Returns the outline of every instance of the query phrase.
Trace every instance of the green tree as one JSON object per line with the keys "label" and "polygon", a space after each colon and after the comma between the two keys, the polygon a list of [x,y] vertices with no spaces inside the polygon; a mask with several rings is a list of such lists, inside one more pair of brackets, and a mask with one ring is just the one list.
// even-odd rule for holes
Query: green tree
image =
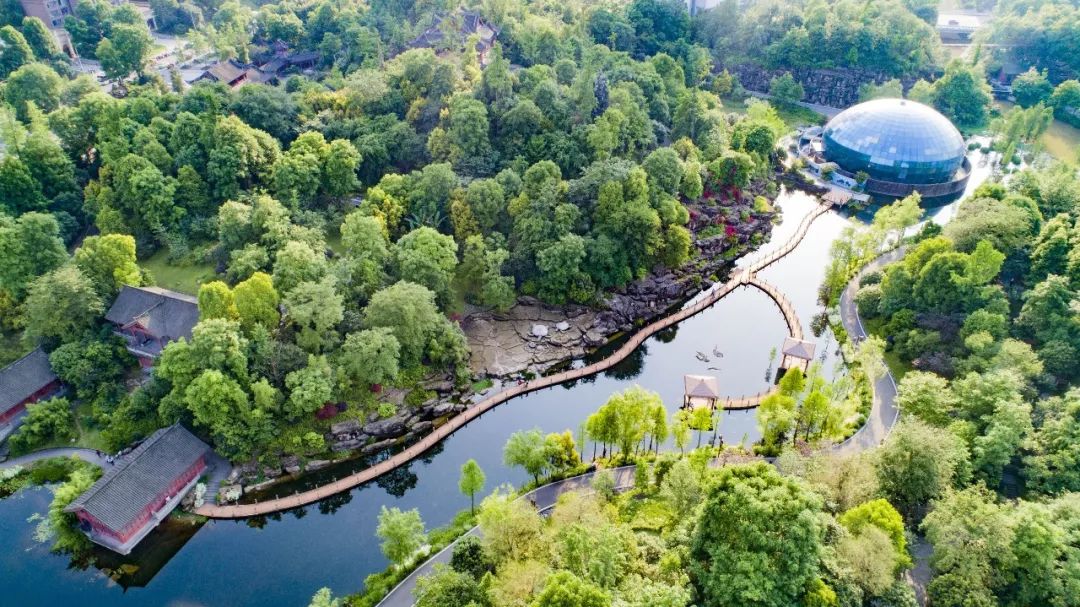
{"label": "green tree", "polygon": [[944,75],[933,83],[934,105],[962,129],[970,129],[980,127],[986,123],[992,98],[989,86],[986,81],[982,68],[960,60],[954,60],[946,66]]}
{"label": "green tree", "polygon": [[303,282],[285,294],[282,300],[289,319],[300,329],[296,343],[306,350],[315,353],[329,349],[335,345],[339,338],[336,328],[344,317],[344,310],[342,296],[336,292],[334,281],[330,278],[317,282]]}
{"label": "green tree", "polygon": [[934,509],[926,518],[922,526],[928,540],[934,548],[931,565],[936,574],[927,589],[929,598],[936,605],[959,607],[963,605],[998,605],[994,590],[998,586],[997,573],[1007,570],[1011,553],[1012,528],[1002,507],[996,504],[994,497],[984,486],[977,486],[950,494],[943,499],[936,501]]}
{"label": "green tree", "polygon": [[0,210],[16,217],[24,213],[44,210],[48,203],[41,191],[41,186],[33,177],[28,167],[17,156],[7,156],[0,161]]}
{"label": "green tree", "polygon": [[490,607],[490,601],[482,586],[473,577],[455,570],[444,565],[437,565],[432,574],[419,578],[415,591],[416,607]]}
{"label": "green tree", "polygon": [[309,355],[306,366],[286,375],[285,383],[290,393],[285,406],[285,412],[291,419],[298,419],[316,412],[330,401],[333,395],[334,383],[333,372],[325,356]]}
{"label": "green tree", "polygon": [[211,281],[200,286],[198,294],[198,305],[201,319],[212,319],[217,318],[231,320],[238,320],[239,315],[235,301],[235,296],[231,289],[223,281]]}
{"label": "green tree", "polygon": [[968,469],[968,456],[966,447],[960,439],[949,431],[935,428],[917,420],[906,420],[894,429],[880,450],[875,464],[882,493],[909,520],[917,520],[923,508],[928,502],[941,496],[952,486],[963,479]]}
{"label": "green tree", "polygon": [[475,497],[476,493],[482,490],[486,479],[484,474],[478,463],[474,459],[470,459],[461,466],[461,473],[459,481],[459,490],[470,498],[470,509],[471,513],[475,514]]}
{"label": "green tree", "polygon": [[76,339],[92,327],[104,312],[104,305],[89,279],[75,266],[64,266],[40,277],[30,284],[24,307],[24,323],[26,335],[31,338],[56,338],[62,341]]}
{"label": "green tree", "polygon": [[360,184],[356,176],[357,169],[361,161],[361,155],[350,141],[342,139],[335,139],[328,144],[327,155],[323,165],[323,176],[324,188],[327,194],[335,198],[342,198],[357,190]]}
{"label": "green tree", "polygon": [[478,580],[482,578],[484,574],[494,570],[494,564],[486,552],[482,542],[476,535],[468,534],[461,538],[455,546],[450,561],[450,567],[456,571],[467,574]]}
{"label": "green tree", "polygon": [[124,285],[138,285],[141,281],[142,275],[136,260],[136,245],[133,236],[118,234],[110,234],[101,236],[89,236],[84,239],[81,246],[74,252],[74,263],[93,282],[98,293],[106,300],[111,300]]}
{"label": "green tree", "polygon": [[727,187],[744,188],[748,186],[754,166],[753,159],[745,153],[734,151],[727,151],[717,159],[709,163],[706,168],[708,172],[711,189],[718,189]]}
{"label": "green tree", "polygon": [[805,91],[801,84],[794,79],[790,72],[785,72],[782,76],[774,77],[769,84],[769,92],[771,97],[781,105],[786,105],[791,106],[802,100],[805,95]]}
{"label": "green tree", "polygon": [[703,491],[701,480],[686,458],[681,458],[675,462],[664,476],[660,490],[660,494],[678,516],[683,517],[689,516],[701,502]]}
{"label": "green tree", "polygon": [[544,436],[539,429],[535,428],[531,430],[514,432],[509,438],[504,447],[503,454],[504,463],[508,466],[519,466],[532,476],[534,483],[539,484],[540,476],[546,472],[549,466],[547,447]]}
{"label": "green tree", "polygon": [[0,291],[17,301],[21,300],[30,281],[61,265],[67,257],[63,244],[59,236],[59,225],[54,216],[47,214],[32,212],[23,215],[13,221],[0,214]]}
{"label": "green tree", "polygon": [[911,566],[910,557],[907,550],[904,523],[900,514],[887,500],[877,499],[862,504],[846,511],[838,518],[838,522],[851,532],[856,534],[868,526],[875,527],[887,535],[893,549],[894,570]]}
{"label": "green tree", "polygon": [[403,366],[407,368],[415,366],[421,362],[431,337],[436,334],[440,327],[448,321],[440,315],[434,301],[435,295],[425,287],[414,283],[403,281],[375,293],[364,311],[364,322],[367,327],[374,328],[384,327],[390,329],[401,348],[401,361]]}
{"label": "green tree", "polygon": [[1041,72],[1032,67],[1027,71],[1016,76],[1012,83],[1013,93],[1017,102],[1021,107],[1028,108],[1040,103],[1046,103],[1054,92],[1054,87],[1047,78],[1045,70]]}
{"label": "green tree", "polygon": [[337,364],[338,380],[344,392],[355,397],[374,386],[390,382],[397,378],[399,372],[400,344],[389,328],[381,327],[348,334],[342,346]]}
{"label": "green tree", "polygon": [[333,598],[330,588],[322,588],[314,594],[308,607],[340,607],[340,601]]}
{"label": "green tree", "polygon": [[119,340],[103,341],[90,339],[82,341],[66,343],[56,348],[49,356],[50,365],[56,374],[65,384],[74,389],[78,398],[88,401],[94,399],[100,391],[109,388],[120,388],[126,371],[134,362]]}
{"label": "green tree", "polygon": [[458,265],[456,279],[460,288],[470,301],[504,312],[514,305],[516,299],[512,277],[502,275],[502,269],[510,254],[504,249],[489,250],[484,240],[478,235],[473,235],[466,238],[462,262]]}
{"label": "green tree", "polygon": [[610,595],[601,588],[566,571],[558,571],[548,577],[544,586],[537,595],[530,607],[608,607],[612,604]]}
{"label": "green tree", "polygon": [[312,249],[308,244],[297,241],[289,241],[276,253],[273,271],[274,286],[280,293],[288,293],[303,282],[317,282],[327,274],[327,263],[324,255]]}
{"label": "green tree", "polygon": [[34,52],[27,40],[22,33],[11,25],[4,25],[0,30],[0,42],[4,43],[0,54],[0,77],[6,78],[18,68],[35,60]]}
{"label": "green tree", "polygon": [[273,285],[271,277],[263,272],[255,272],[247,279],[237,284],[232,291],[236,311],[242,327],[247,331],[251,331],[255,326],[261,326],[267,329],[273,329],[277,327],[280,315],[278,310],[279,296]]}
{"label": "green tree", "polygon": [[103,72],[111,79],[120,81],[126,78],[133,72],[141,74],[153,47],[154,42],[145,24],[141,23],[136,25],[119,23],[112,25],[110,35],[98,44],[95,53],[100,61]]}
{"label": "green tree", "polygon": [[[214,437],[216,447],[225,455],[231,458],[241,459],[251,457],[257,449],[271,439],[273,432],[271,421],[267,413],[253,407],[248,395],[236,380],[216,369],[207,369],[195,377],[183,390],[181,398],[197,424],[206,428]],[[166,399],[161,405],[166,408],[170,403]]]}
{"label": "green tree", "polygon": [[933,373],[913,371],[903,377],[898,387],[897,404],[903,412],[911,414],[929,424],[939,427],[945,427],[953,420],[958,404],[957,399],[950,389],[947,380]]}
{"label": "green tree", "polygon": [[541,548],[538,543],[543,531],[543,521],[533,506],[524,500],[516,499],[516,496],[497,490],[482,501],[477,518],[478,524],[482,532],[481,536],[485,549],[497,563],[523,560],[533,554],[537,554]]}
{"label": "green tree", "polygon": [[397,508],[387,508],[382,505],[378,519],[376,534],[382,542],[380,547],[384,555],[397,567],[403,567],[428,539],[423,522],[417,509],[402,511]]}
{"label": "green tree", "polygon": [[706,607],[733,605],[787,606],[797,604],[811,581],[817,577],[822,552],[823,524],[815,514],[821,510],[821,500],[797,481],[782,476],[766,463],[725,467],[720,470],[706,497],[701,518],[691,540],[689,571],[701,598],[700,604]]}
{"label": "green tree", "polygon": [[27,414],[16,432],[10,439],[10,445],[14,453],[25,453],[48,443],[58,441],[65,441],[73,436],[74,422],[70,402],[65,398],[54,398],[41,402],[27,405]]}
{"label": "green tree", "polygon": [[426,287],[436,294],[439,301],[445,304],[449,298],[449,288],[457,263],[456,245],[452,237],[440,234],[430,227],[420,227],[403,236],[395,245],[395,268],[400,279],[411,281]]}
{"label": "green tree", "polygon": [[1036,418],[1043,420],[1032,437],[1030,454],[1024,457],[1024,472],[1028,479],[1028,488],[1036,492],[1054,494],[1070,491],[1080,491],[1080,392],[1074,389],[1059,397],[1053,397],[1036,403]]}

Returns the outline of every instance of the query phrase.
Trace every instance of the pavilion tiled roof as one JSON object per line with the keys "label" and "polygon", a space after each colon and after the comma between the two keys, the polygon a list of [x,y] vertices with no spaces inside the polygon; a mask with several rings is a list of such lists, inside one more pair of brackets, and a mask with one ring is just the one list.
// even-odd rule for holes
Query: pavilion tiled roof
{"label": "pavilion tiled roof", "polygon": [[717,378],[710,376],[686,375],[684,378],[685,392],[687,396],[705,398],[719,398],[719,384]]}
{"label": "pavilion tiled roof", "polygon": [[792,337],[787,337],[784,342],[782,351],[784,355],[805,360],[812,360],[817,346],[812,342],[796,339]]}
{"label": "pavilion tiled roof", "polygon": [[3,414],[51,383],[58,379],[50,365],[48,355],[39,348],[0,370],[0,414]]}
{"label": "pavilion tiled roof", "polygon": [[119,532],[136,520],[146,507],[168,490],[171,484],[210,450],[208,445],[177,423],[157,431],[131,452],[123,457],[84,493],[66,507],[65,512],[84,511],[114,531]]}
{"label": "pavilion tiled roof", "polygon": [[108,321],[124,327],[137,323],[155,337],[174,340],[184,337],[190,339],[194,326],[198,323],[199,315],[197,300],[191,296],[155,287],[133,287],[125,285],[104,318]]}
{"label": "pavilion tiled roof", "polygon": [[213,77],[216,81],[221,82],[226,84],[230,84],[239,79],[245,74],[247,68],[230,60],[221,61],[207,68],[206,73]]}

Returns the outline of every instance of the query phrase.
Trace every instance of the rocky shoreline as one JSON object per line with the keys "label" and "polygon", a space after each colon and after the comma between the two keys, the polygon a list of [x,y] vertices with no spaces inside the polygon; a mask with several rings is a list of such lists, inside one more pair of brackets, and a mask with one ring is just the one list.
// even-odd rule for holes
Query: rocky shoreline
{"label": "rocky shoreline", "polygon": [[523,297],[506,313],[479,311],[468,315],[460,322],[471,347],[471,367],[475,377],[491,379],[492,386],[479,392],[455,386],[447,377],[427,382],[423,387],[435,395],[414,408],[404,404],[405,391],[389,390],[381,398],[398,406],[398,414],[383,419],[374,411],[364,420],[352,419],[334,423],[324,438],[332,451],[343,456],[338,460],[306,460],[293,456],[281,459],[280,465],[272,466],[252,462],[235,467],[218,492],[219,501],[235,501],[245,494],[265,490],[279,482],[350,459],[372,455],[394,446],[418,439],[450,417],[465,410],[472,404],[500,389],[504,381],[514,381],[526,375],[538,375],[585,355],[621,334],[654,320],[727,276],[737,259],[767,241],[776,215],[775,211],[754,210],[753,196],[746,192],[739,200],[690,207],[694,252],[692,260],[675,270],[663,269],[610,294],[597,309],[578,305],[546,306],[531,297]]}

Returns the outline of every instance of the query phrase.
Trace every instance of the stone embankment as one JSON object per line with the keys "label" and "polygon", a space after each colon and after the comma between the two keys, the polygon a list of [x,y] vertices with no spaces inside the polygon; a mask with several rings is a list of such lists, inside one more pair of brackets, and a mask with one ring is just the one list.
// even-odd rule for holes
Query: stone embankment
{"label": "stone embankment", "polygon": [[609,295],[597,310],[575,305],[561,307],[545,306],[534,298],[522,297],[517,305],[505,313],[479,312],[466,316],[461,325],[469,341],[471,354],[470,367],[476,373],[493,377],[505,377],[523,373],[539,375],[562,363],[577,358],[606,343],[616,334],[629,332],[662,316],[676,306],[702,291],[714,278],[728,273],[733,265],[731,250],[746,250],[770,232],[773,212],[753,212],[752,201],[743,200],[719,205],[698,205],[691,208],[691,225],[693,233],[701,233],[710,226],[731,226],[730,232],[694,240],[694,259],[680,268],[660,270]]}
{"label": "stone embankment", "polygon": [[[805,95],[802,101],[813,104],[837,108],[845,108],[859,102],[859,89],[867,83],[881,84],[890,78],[887,74],[862,70],[815,68],[797,68],[790,70],[769,70],[753,64],[741,64],[726,67],[735,76],[747,91],[767,93],[772,79],[789,72],[804,87]],[[901,81],[905,92],[918,80],[913,77],[905,77]]]}

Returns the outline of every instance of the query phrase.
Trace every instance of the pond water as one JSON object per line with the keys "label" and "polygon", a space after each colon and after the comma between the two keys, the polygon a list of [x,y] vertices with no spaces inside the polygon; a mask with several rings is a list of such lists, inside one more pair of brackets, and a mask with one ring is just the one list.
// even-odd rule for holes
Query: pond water
{"label": "pond water", "polygon": [[[660,393],[671,412],[681,404],[683,374],[694,373],[718,376],[723,393],[734,397],[758,392],[769,385],[771,348],[779,348],[788,332],[779,310],[764,293],[747,286],[732,293],[710,309],[649,340],[630,359],[601,376],[519,397],[494,409],[456,433],[422,458],[383,478],[310,507],[254,520],[209,522],[195,533],[188,529],[154,532],[127,563],[137,567],[125,589],[92,566],[82,570],[33,539],[34,524],[27,519],[45,511],[52,494],[45,488],[32,488],[0,502],[0,536],[6,549],[0,552],[3,603],[22,607],[63,605],[216,606],[305,606],[315,590],[327,585],[338,595],[361,589],[365,576],[386,567],[374,534],[379,507],[418,508],[429,528],[444,524],[469,501],[457,491],[458,468],[470,457],[477,460],[487,475],[486,493],[501,483],[521,484],[528,480],[524,472],[502,465],[502,447],[511,432],[536,427],[546,432],[574,430],[614,392],[636,384]],[[762,277],[781,289],[793,303],[810,336],[809,319],[821,310],[815,299],[828,258],[829,244],[850,221],[830,212],[817,220],[794,253],[760,273]],[[784,243],[814,203],[810,197],[793,191],[780,196],[783,218],[769,242],[740,265]],[[726,442],[751,442],[758,437],[753,410],[725,412],[720,431]],[[835,364],[836,341],[827,335],[817,339],[825,373],[830,375]]]}

